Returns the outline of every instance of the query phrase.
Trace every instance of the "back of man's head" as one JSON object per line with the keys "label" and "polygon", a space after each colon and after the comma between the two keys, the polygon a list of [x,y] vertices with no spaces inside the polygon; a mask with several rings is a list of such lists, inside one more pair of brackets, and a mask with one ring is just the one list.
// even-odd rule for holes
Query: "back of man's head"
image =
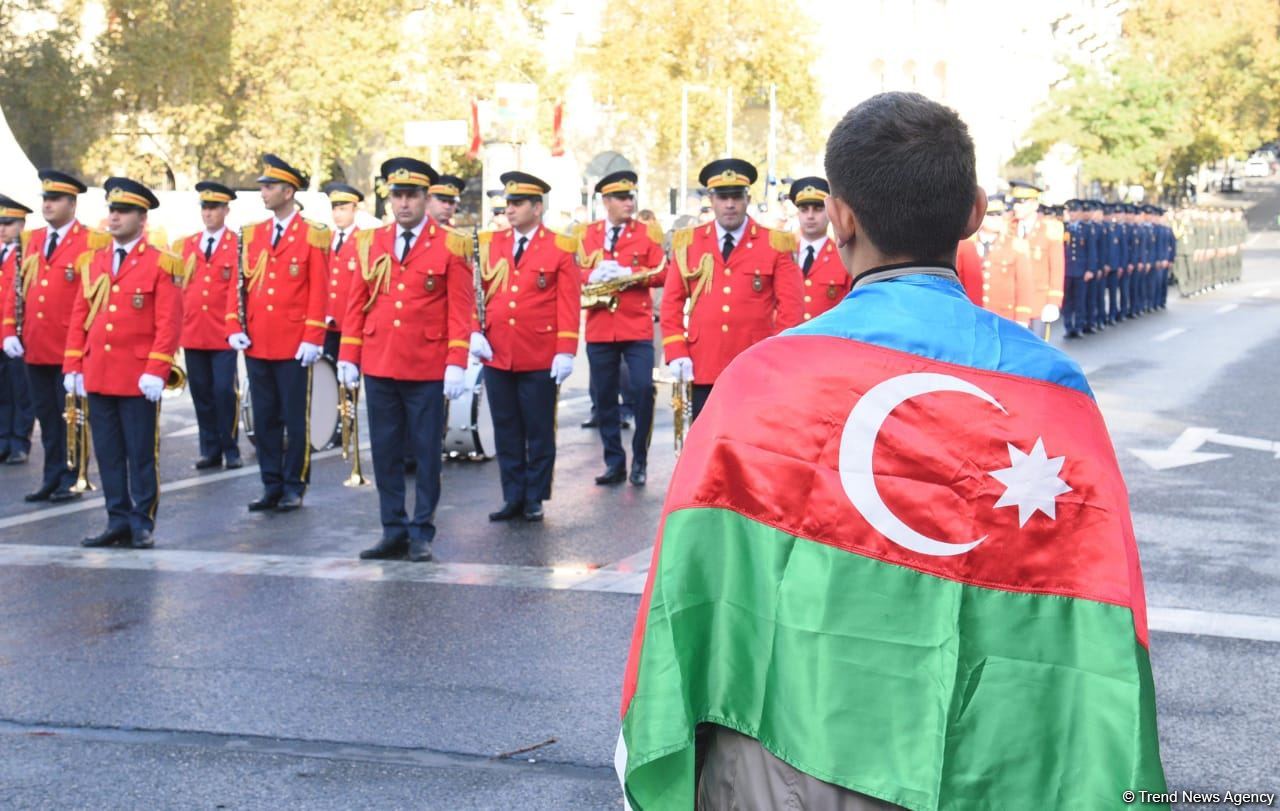
{"label": "back of man's head", "polygon": [[849,205],[861,226],[860,238],[868,239],[883,255],[918,260],[952,259],[958,242],[965,237],[977,193],[974,147],[966,125],[953,110],[916,93],[892,92],[877,95],[852,108],[834,128],[826,146],[825,167],[832,194]]}

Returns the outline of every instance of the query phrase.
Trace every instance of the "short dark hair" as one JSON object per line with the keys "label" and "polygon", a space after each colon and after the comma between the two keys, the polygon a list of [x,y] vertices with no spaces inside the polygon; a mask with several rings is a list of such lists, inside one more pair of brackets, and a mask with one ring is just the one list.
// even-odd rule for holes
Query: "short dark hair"
{"label": "short dark hair", "polygon": [[892,92],[878,94],[851,109],[831,132],[826,146],[825,169],[833,195],[850,205],[869,241],[886,255],[932,260],[955,255],[956,244],[963,236],[977,193],[974,146],[966,125],[953,110],[916,93]]}

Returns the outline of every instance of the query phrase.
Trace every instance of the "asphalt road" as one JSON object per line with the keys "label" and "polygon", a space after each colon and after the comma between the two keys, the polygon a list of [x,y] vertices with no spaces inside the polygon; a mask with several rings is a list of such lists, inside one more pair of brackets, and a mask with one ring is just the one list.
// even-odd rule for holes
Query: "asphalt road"
{"label": "asphalt road", "polygon": [[[55,508],[26,506],[19,496],[34,486],[35,467],[0,466],[0,806],[21,808],[621,808],[612,762],[622,670],[647,558],[672,462],[670,412],[662,395],[647,488],[596,488],[590,479],[602,469],[597,436],[577,426],[587,413],[585,357],[562,392],[556,489],[543,525],[494,526],[482,517],[500,502],[495,463],[453,463],[446,467],[436,565],[356,563],[354,554],[377,539],[375,494],[370,488],[341,487],[349,466],[332,453],[316,459],[305,509],[292,515],[248,515],[243,506],[259,492],[256,470],[196,475],[192,411],[184,395],[163,405],[162,510],[154,552],[81,552],[76,542],[104,525],[97,499]],[[1280,444],[1280,394],[1280,231],[1257,233],[1246,254],[1245,282],[1189,299],[1171,298],[1170,309],[1064,346],[1086,368],[1108,421],[1129,487],[1146,577],[1163,755],[1171,788],[1273,792],[1280,787],[1280,746],[1273,698],[1280,693]],[[1226,455],[1158,470],[1133,451],[1165,450],[1191,427],[1211,436],[1191,452]],[[1258,224],[1275,222],[1273,193],[1258,195]]]}

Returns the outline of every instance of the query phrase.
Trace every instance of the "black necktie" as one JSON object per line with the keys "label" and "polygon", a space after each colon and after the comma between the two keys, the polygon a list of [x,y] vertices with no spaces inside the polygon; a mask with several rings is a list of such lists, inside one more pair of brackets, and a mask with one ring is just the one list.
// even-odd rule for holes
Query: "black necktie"
{"label": "black necktie", "polygon": [[0,246],[0,267],[2,267],[7,258],[9,252],[9,248],[8,244],[4,244],[6,245]]}
{"label": "black necktie", "polygon": [[116,260],[115,273],[118,274],[122,267],[128,252],[123,248],[117,248],[115,251]]}
{"label": "black necktie", "polygon": [[528,237],[521,236],[517,248],[514,254],[514,263],[518,264],[524,252]]}
{"label": "black necktie", "polygon": [[209,236],[204,250],[204,255],[206,262],[210,260],[213,251],[215,240],[214,236]]}
{"label": "black necktie", "polygon": [[807,276],[815,260],[815,249],[813,245],[809,245],[806,250],[807,250],[803,265],[803,273]]}
{"label": "black necktie", "polygon": [[722,255],[722,259],[726,263],[734,246],[734,242],[732,234],[726,233],[723,240]]}
{"label": "black necktie", "polygon": [[47,247],[46,254],[46,260],[50,259],[58,243],[59,237],[57,231],[52,231],[50,237]]}
{"label": "black necktie", "polygon": [[404,244],[401,254],[400,261],[403,264],[406,260],[411,248],[411,243],[413,236],[412,231],[404,231],[402,237]]}
{"label": "black necktie", "polygon": [[622,227],[622,225],[616,225],[612,227],[612,231],[609,251],[614,252],[615,251]]}
{"label": "black necktie", "polygon": [[283,232],[283,226],[279,224],[276,224],[275,229],[275,233],[272,242],[273,249],[278,243],[282,236]]}
{"label": "black necktie", "polygon": [[341,250],[344,243],[345,237],[345,232],[339,232],[338,237],[337,243],[333,250],[333,253],[336,254]]}

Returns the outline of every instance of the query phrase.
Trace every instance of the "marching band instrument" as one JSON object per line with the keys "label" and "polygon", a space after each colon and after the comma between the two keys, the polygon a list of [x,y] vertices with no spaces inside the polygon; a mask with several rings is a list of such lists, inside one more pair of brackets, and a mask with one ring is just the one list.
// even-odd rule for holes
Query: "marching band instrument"
{"label": "marching band instrument", "polygon": [[66,423],[67,467],[76,471],[77,477],[75,484],[69,489],[73,492],[81,493],[97,489],[87,478],[90,452],[90,430],[88,420],[88,400],[71,393],[65,395],[64,408],[64,419]]}
{"label": "marching band instrument", "polygon": [[619,304],[619,293],[637,284],[641,283],[660,272],[661,268],[633,274],[605,282],[589,283],[583,286],[581,294],[581,309],[597,309],[604,308],[615,313]]}
{"label": "marching band instrument", "polygon": [[674,380],[671,385],[671,403],[673,410],[673,424],[674,446],[675,456],[679,456],[682,450],[685,435],[692,422],[692,412],[693,402],[691,382],[682,383]]}
{"label": "marching band instrument", "polygon": [[242,226],[237,233],[237,314],[240,326],[240,331],[247,335],[247,274],[245,266],[246,259],[245,254],[244,229]]}
{"label": "marching band instrument", "polygon": [[15,312],[15,335],[20,339],[22,339],[25,304],[25,298],[23,290],[24,284],[23,255],[24,235],[20,235],[14,246],[15,266],[14,280]]}
{"label": "marching band instrument", "polygon": [[486,310],[485,293],[482,272],[482,254],[478,226],[473,235],[473,282],[475,294],[477,318],[481,334],[485,331],[486,321]]}
{"label": "marching band instrument", "polygon": [[352,389],[344,386],[340,388],[338,409],[340,422],[342,455],[343,460],[352,459],[352,467],[350,475],[342,482],[345,487],[355,487],[368,485],[368,480],[362,476],[359,443],[358,388]]}
{"label": "marching band instrument", "polygon": [[319,451],[334,447],[340,441],[341,435],[340,417],[341,411],[341,393],[344,389],[338,382],[335,364],[328,356],[321,356],[311,368],[311,388],[308,427],[309,440],[313,451]]}
{"label": "marching band instrument", "polygon": [[170,365],[170,370],[165,383],[165,391],[180,392],[185,389],[187,382],[187,375],[184,369],[176,363]]}
{"label": "marching band instrument", "polygon": [[465,373],[464,382],[465,386],[464,393],[457,398],[446,402],[445,433],[442,448],[447,459],[463,458],[475,461],[482,461],[493,458],[497,453],[492,418],[483,385],[483,365],[473,357]]}

